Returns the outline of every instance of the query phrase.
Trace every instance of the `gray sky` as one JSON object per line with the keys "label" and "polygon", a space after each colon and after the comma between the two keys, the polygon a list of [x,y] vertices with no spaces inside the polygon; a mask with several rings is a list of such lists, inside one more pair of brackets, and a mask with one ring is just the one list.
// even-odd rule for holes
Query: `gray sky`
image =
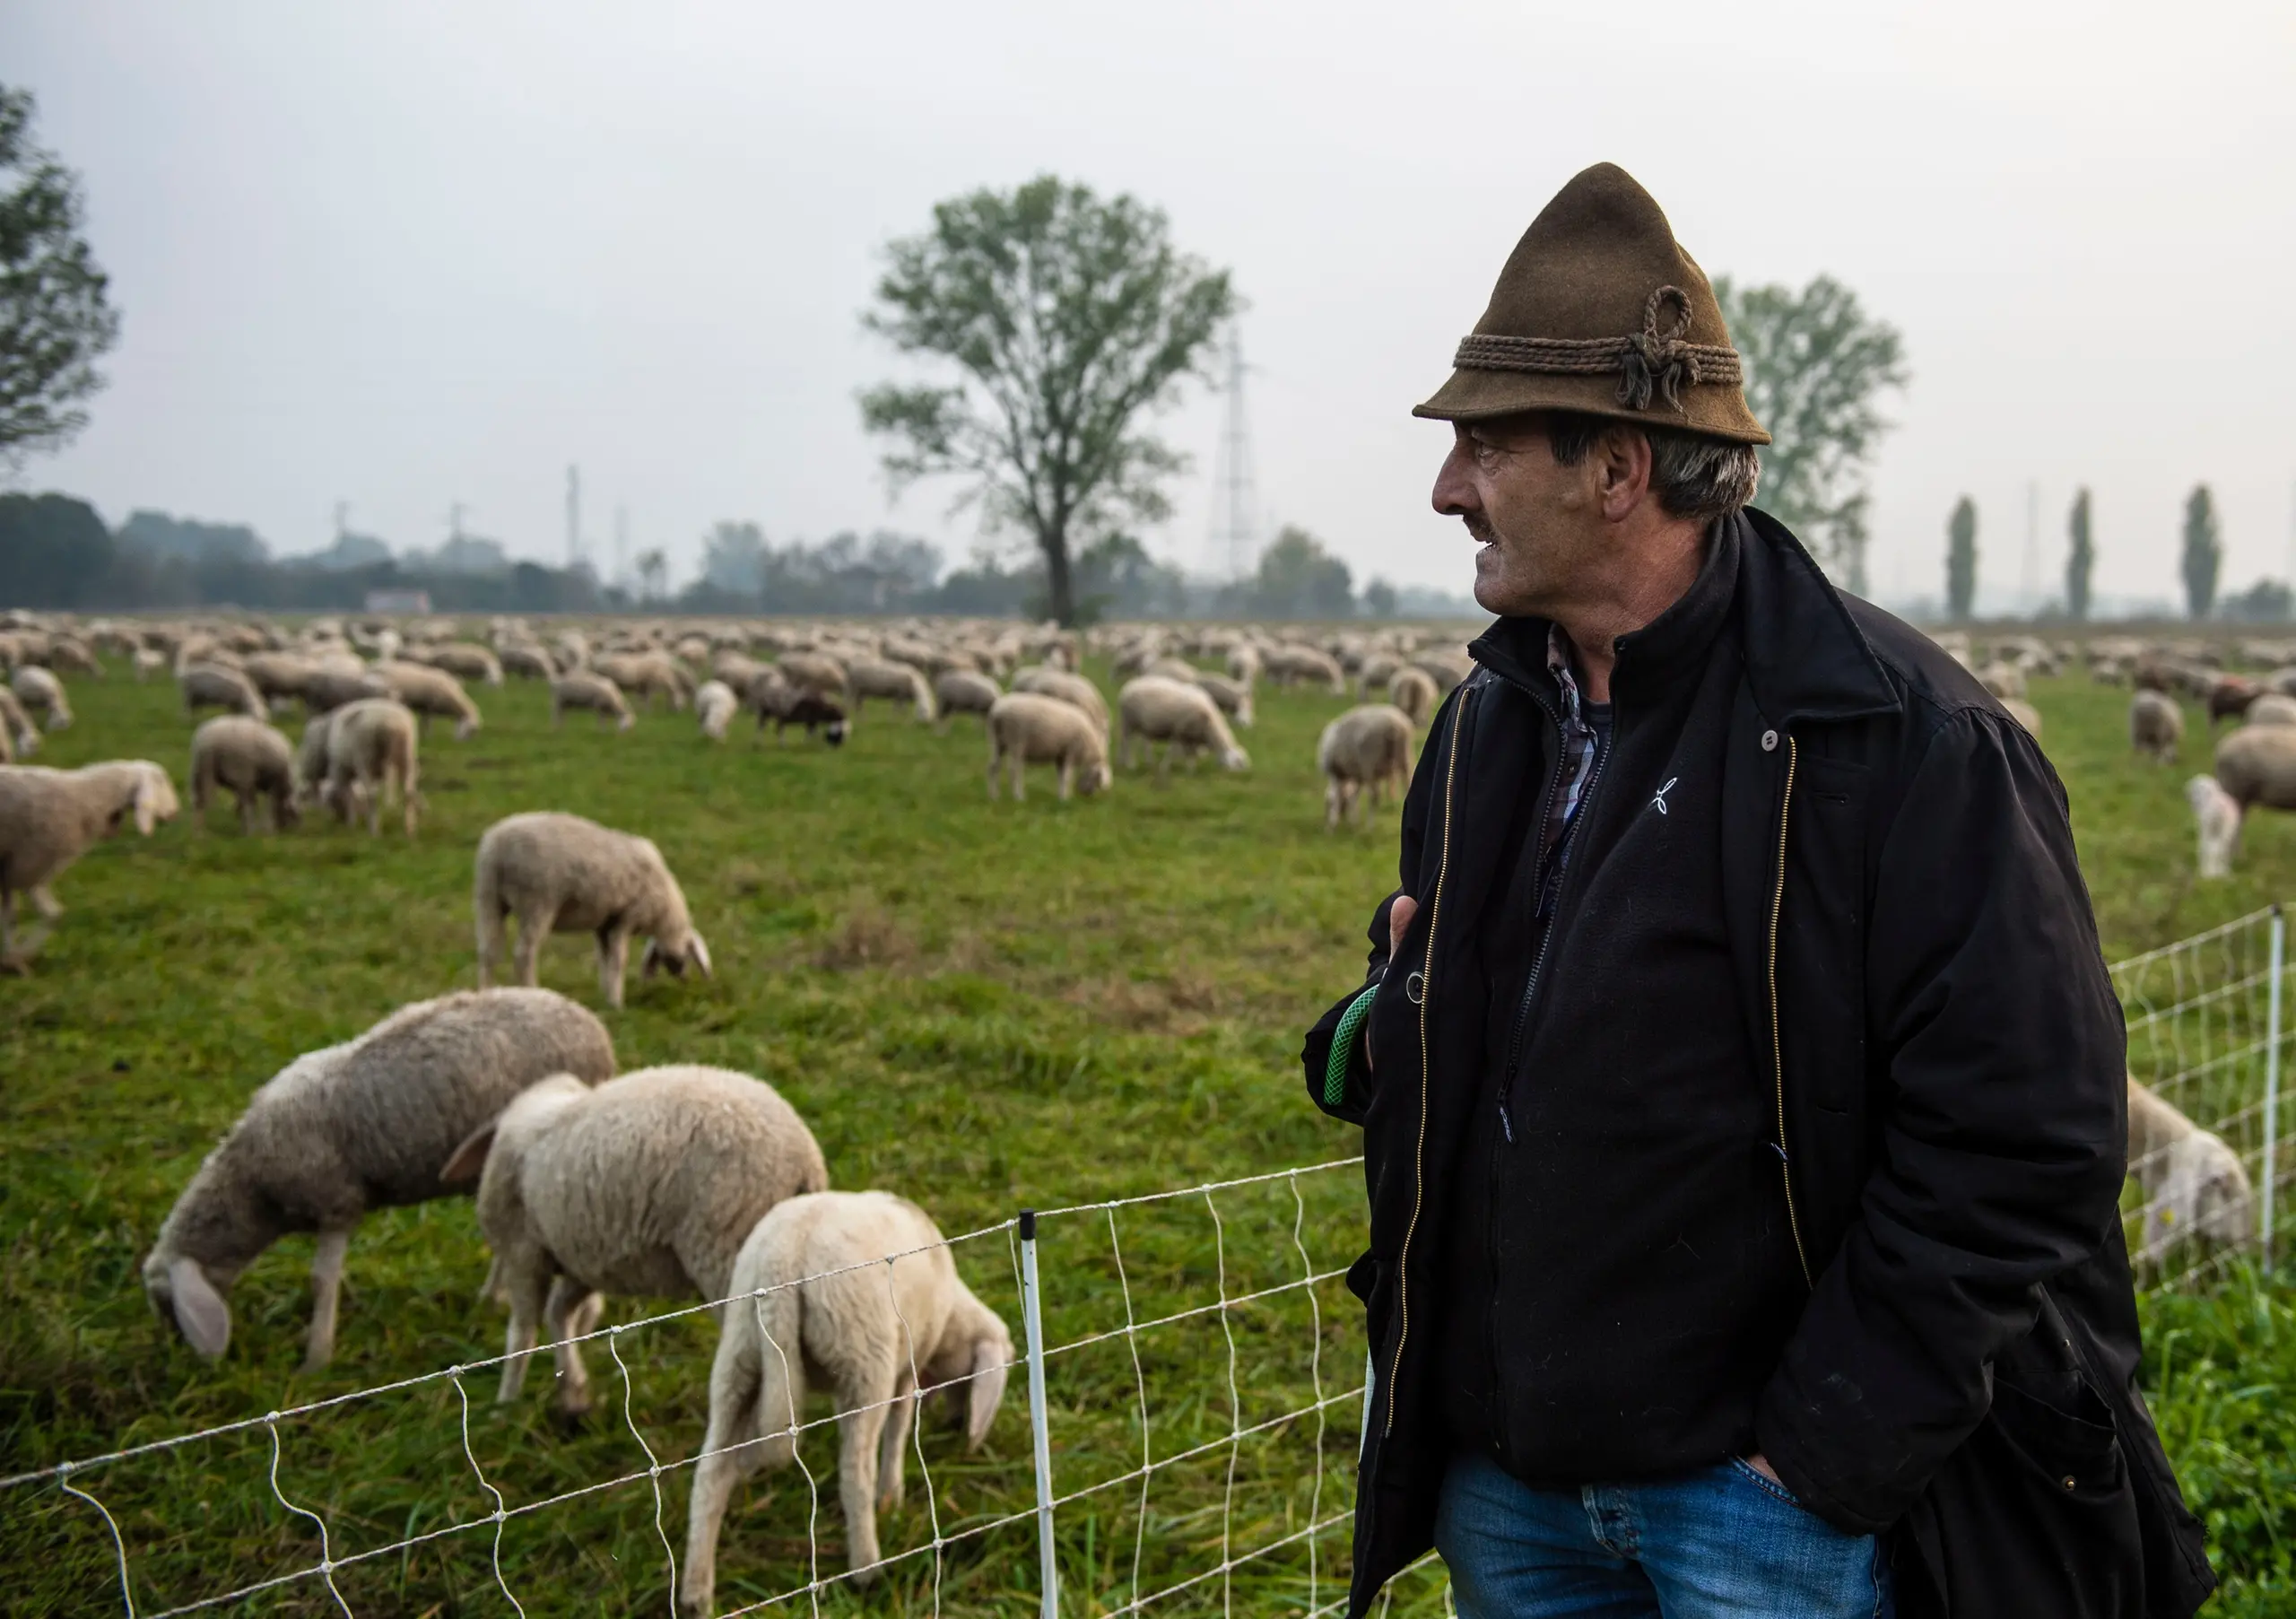
{"label": "gray sky", "polygon": [[[904,367],[857,327],[883,242],[921,227],[935,199],[1048,170],[1163,205],[1184,248],[1235,271],[1244,294],[1261,510],[1309,527],[1365,573],[1465,590],[1470,544],[1425,504],[1446,430],[1406,414],[1439,381],[1516,236],[1570,173],[1599,159],[1622,162],[1652,190],[1709,272],[1795,283],[1830,271],[1904,332],[1913,377],[1875,474],[1874,588],[1885,597],[1937,592],[1948,508],[1973,494],[1988,590],[2020,583],[2029,480],[2039,486],[2042,583],[2057,579],[2073,486],[2094,488],[2101,591],[2171,596],[2182,497],[2206,479],[2222,510],[2231,586],[2288,570],[2296,538],[2296,8],[2281,0],[2039,6],[2017,0],[1541,7],[1466,4],[122,4],[58,0],[0,10],[0,74],[40,96],[42,138],[81,170],[126,328],[88,433],[26,479],[89,495],[115,522],[136,505],[251,524],[284,553],[325,544],[335,500],[395,545],[435,544],[457,500],[471,527],[544,560],[561,555],[564,466],[580,463],[594,547],[626,504],[636,547],[665,544],[685,576],[712,519],[754,517],[775,540],[887,523],[933,535],[958,558],[974,536],[930,485],[890,509],[853,394]],[[1198,566],[1219,411],[1203,390],[1164,425],[1197,464],[1153,549]]]}

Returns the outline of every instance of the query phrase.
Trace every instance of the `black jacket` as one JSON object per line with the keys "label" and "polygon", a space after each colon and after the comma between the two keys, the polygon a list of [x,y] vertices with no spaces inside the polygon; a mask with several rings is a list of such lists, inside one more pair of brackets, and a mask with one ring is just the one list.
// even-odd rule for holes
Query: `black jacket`
{"label": "black jacket", "polygon": [[[1892,1532],[1901,1614],[2188,1615],[2213,1588],[2198,1524],[2187,1511],[2134,1380],[2139,1331],[2118,1206],[2126,1153],[2125,1032],[2078,870],[2062,787],[2030,737],[1951,658],[1891,616],[1835,591],[1785,528],[1753,511],[1741,517],[1735,633],[1714,655],[1743,658],[1722,751],[1723,902],[1742,1007],[1772,1094],[1781,1181],[1809,1291],[1756,1413],[1761,1449],[1805,1505],[1846,1532]],[[1391,962],[1384,903],[1372,921],[1367,1050],[1327,1098],[1327,1061],[1344,1000],[1309,1032],[1304,1057],[1311,1097],[1364,1128],[1371,1245],[1348,1278],[1366,1305],[1374,1371],[1359,1477],[1352,1613],[1363,1613],[1387,1579],[1431,1546],[1437,1494],[1448,1459],[1429,1327],[1449,1178],[1485,1054],[1484,980],[1455,966],[1492,892],[1503,831],[1551,723],[1490,638],[1474,647],[1479,666],[1432,723],[1404,812],[1400,887],[1421,904]]]}

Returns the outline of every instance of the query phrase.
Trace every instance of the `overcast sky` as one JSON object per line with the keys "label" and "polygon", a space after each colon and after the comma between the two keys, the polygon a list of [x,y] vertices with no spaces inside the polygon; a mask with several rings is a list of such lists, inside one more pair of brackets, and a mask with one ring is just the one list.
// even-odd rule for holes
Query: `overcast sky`
{"label": "overcast sky", "polygon": [[[1637,174],[1709,273],[1795,283],[1831,272],[1903,332],[1912,375],[1874,474],[1874,592],[1935,595],[1952,500],[1975,496],[1987,594],[2022,580],[2029,483],[2039,487],[2041,582],[2057,579],[2072,489],[2094,489],[2102,592],[2170,596],[2182,498],[2205,479],[2223,512],[2229,585],[2289,571],[2296,530],[2296,8],[2283,0],[2149,5],[1976,3],[1597,5],[978,3],[326,5],[59,0],[0,8],[0,76],[38,92],[41,137],[84,175],[92,236],[125,321],[90,431],[24,479],[87,495],[115,522],[136,506],[254,525],[278,553],[325,544],[340,499],[357,527],[405,547],[442,538],[450,502],[520,555],[562,557],[565,466],[579,463],[595,555],[626,506],[635,548],[663,544],[685,576],[713,519],[752,517],[776,540],[887,524],[931,535],[959,559],[976,535],[931,485],[890,507],[853,396],[905,367],[858,326],[885,240],[920,229],[936,198],[1048,171],[1161,205],[1183,248],[1234,272],[1243,294],[1259,501],[1265,520],[1303,523],[1367,574],[1465,590],[1470,544],[1425,501],[1447,431],[1406,413],[1439,383],[1517,235],[1570,174],[1606,159]],[[1196,465],[1153,549],[1202,565],[1219,405],[1201,390],[1163,426]]]}

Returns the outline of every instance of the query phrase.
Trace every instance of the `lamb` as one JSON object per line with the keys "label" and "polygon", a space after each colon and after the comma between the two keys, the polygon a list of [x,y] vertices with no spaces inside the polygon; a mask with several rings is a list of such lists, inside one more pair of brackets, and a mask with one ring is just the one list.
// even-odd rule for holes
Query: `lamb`
{"label": "lamb", "polygon": [[617,685],[604,675],[578,668],[552,679],[550,687],[552,727],[561,727],[565,711],[572,708],[596,711],[602,727],[611,718],[618,730],[626,731],[633,727],[636,718]]}
{"label": "lamb", "polygon": [[2127,1089],[2127,1153],[2129,1169],[2144,1197],[2144,1223],[2137,1258],[2158,1260],[2172,1246],[2194,1234],[2221,1245],[2239,1244],[2252,1229],[2252,1188],[2239,1155],[2221,1137],[2203,1129],[2131,1076]]}
{"label": "lamb", "polygon": [[370,835],[378,834],[384,803],[395,789],[401,802],[404,834],[414,836],[418,818],[419,777],[417,731],[413,714],[393,698],[368,698],[348,704],[327,716],[325,796],[341,822],[349,823],[363,805]]}
{"label": "lamb", "polygon": [[344,1260],[351,1235],[367,1212],[456,1195],[439,1171],[455,1148],[536,1080],[555,1073],[578,1086],[609,1079],[616,1065],[611,1037],[594,1014],[552,991],[507,988],[453,994],[403,1007],[354,1040],[300,1056],[255,1092],[239,1120],[202,1163],[163,1223],[142,1271],[147,1295],[196,1354],[213,1360],[228,1347],[231,1319],[224,1294],[255,1258],[289,1232],[317,1232],[306,1368],[322,1368],[333,1356]]}
{"label": "lamb", "polygon": [[939,675],[934,682],[935,696],[943,718],[942,728],[945,730],[947,717],[956,713],[978,714],[986,727],[987,713],[1002,692],[996,682],[987,675],[967,669],[951,668]]}
{"label": "lamb", "polygon": [[1046,695],[1066,702],[1086,712],[1096,721],[1104,738],[1109,733],[1109,713],[1105,698],[1088,678],[1068,671],[1039,666],[1016,671],[1010,683],[1010,692]]}
{"label": "lamb", "polygon": [[2183,730],[2182,714],[2172,698],[2150,687],[2139,689],[2133,697],[2128,712],[2132,746],[2139,753],[2163,763],[2176,761]]}
{"label": "lamb", "polygon": [[2238,848],[2242,816],[2240,805],[2212,775],[2196,775],[2187,782],[2186,794],[2195,815],[2198,843],[2197,869],[2202,880],[2229,876]]}
{"label": "lamb", "polygon": [[704,1614],[713,1606],[717,1542],[732,1489],[744,1475],[793,1461],[809,1380],[828,1384],[839,1411],[839,1493],[846,1529],[848,1565],[857,1585],[874,1581],[880,1554],[875,1512],[902,1501],[909,1427],[927,1395],[962,1388],[968,1452],[980,1449],[1001,1403],[1014,1353],[1007,1325],[965,1286],[938,1228],[918,1206],[886,1192],[823,1192],[788,1197],[752,1229],[735,1258],[710,1381],[709,1419],[693,1484],[681,1597],[687,1609]]}
{"label": "lamb", "polygon": [[700,729],[704,736],[712,741],[723,742],[730,721],[738,710],[739,704],[732,688],[721,680],[712,679],[700,686],[695,693],[694,705]]}
{"label": "lamb", "polygon": [[456,739],[465,740],[482,727],[482,713],[455,675],[444,670],[410,662],[388,662],[377,665],[372,674],[387,686],[390,695],[417,716],[418,729],[427,728],[427,719],[434,716],[456,720]]}
{"label": "lamb", "polygon": [[260,720],[269,712],[263,694],[244,673],[216,665],[202,663],[187,666],[178,677],[187,715],[196,715],[206,708],[221,708],[241,716]]}
{"label": "lamb", "polygon": [[1053,762],[1058,766],[1058,796],[1065,802],[1075,788],[1088,796],[1114,785],[1109,764],[1105,725],[1075,704],[1038,692],[1014,690],[999,698],[990,709],[986,727],[989,740],[988,791],[992,802],[998,797],[998,768],[1009,760],[1013,798],[1025,799],[1023,771],[1028,762]]}
{"label": "lamb", "polygon": [[[95,842],[118,830],[131,815],[140,835],[150,836],[158,823],[174,818],[180,805],[166,770],[149,761],[112,761],[66,771],[35,766],[0,766],[0,970],[23,974],[61,909],[48,885]],[[13,937],[16,896],[28,893],[43,920],[18,953]]]}
{"label": "lamb", "polygon": [[1326,829],[1335,829],[1354,805],[1362,791],[1369,809],[1377,805],[1382,787],[1391,783],[1399,796],[1407,785],[1411,766],[1410,751],[1413,727],[1408,716],[1397,705],[1361,705],[1344,713],[1326,726],[1318,743],[1318,767],[1326,780]]}
{"label": "lamb", "polygon": [[243,832],[254,833],[258,803],[269,802],[274,830],[295,824],[300,819],[296,791],[295,755],[285,736],[267,723],[242,716],[224,716],[206,720],[193,735],[189,779],[195,831],[204,831],[208,803],[219,787],[232,792]]}
{"label": "lamb", "polygon": [[850,666],[848,671],[848,689],[852,716],[857,722],[866,698],[886,698],[911,703],[916,721],[926,724],[937,718],[938,711],[933,688],[919,670],[901,663],[860,659]]}
{"label": "lamb", "polygon": [[72,725],[74,718],[63,683],[48,668],[27,663],[15,669],[10,683],[13,694],[25,708],[44,713],[47,729],[54,733]]}
{"label": "lamb", "polygon": [[2296,726],[2247,726],[2228,735],[2215,751],[2214,777],[2237,805],[2243,818],[2249,808],[2259,804],[2274,809],[2296,809]]}
{"label": "lamb", "polygon": [[24,709],[9,686],[0,683],[0,764],[13,763],[19,753],[28,755],[37,751],[41,742],[40,734],[33,727]]}
{"label": "lamb", "polygon": [[578,816],[556,812],[529,812],[499,820],[483,835],[476,851],[474,893],[480,985],[490,983],[503,944],[503,919],[515,914],[519,929],[513,968],[520,983],[535,984],[540,947],[552,931],[596,933],[601,991],[610,1007],[622,1007],[630,939],[635,933],[648,936],[640,971],[647,978],[664,969],[679,977],[690,962],[707,979],[713,971],[706,942],[693,927],[682,890],[653,841],[609,829]]}
{"label": "lamb", "polygon": [[511,1309],[498,1401],[516,1400],[540,1324],[548,1329],[561,1376],[561,1408],[570,1418],[590,1406],[587,1374],[574,1342],[594,1327],[604,1293],[725,1300],[744,1241],[773,1206],[787,1198],[826,1189],[830,1180],[821,1149],[802,1119],[769,1084],[744,1074],[703,1066],[676,1065],[634,1071],[593,1091],[566,1074],[535,1082],[439,1162],[449,1185],[476,1179],[479,1223],[495,1256],[494,1277]]}
{"label": "lamb", "polygon": [[1388,701],[1404,713],[1414,727],[1424,727],[1440,699],[1434,677],[1417,666],[1405,666],[1397,668],[1387,681]]}
{"label": "lamb", "polygon": [[1193,771],[1199,753],[1211,751],[1225,770],[1248,770],[1249,758],[1237,744],[1220,710],[1208,693],[1194,684],[1155,675],[1144,675],[1127,683],[1119,692],[1121,731],[1120,757],[1126,769],[1133,767],[1138,744],[1166,744],[1157,761],[1156,777],[1161,784],[1165,779],[1173,753],[1184,753]]}

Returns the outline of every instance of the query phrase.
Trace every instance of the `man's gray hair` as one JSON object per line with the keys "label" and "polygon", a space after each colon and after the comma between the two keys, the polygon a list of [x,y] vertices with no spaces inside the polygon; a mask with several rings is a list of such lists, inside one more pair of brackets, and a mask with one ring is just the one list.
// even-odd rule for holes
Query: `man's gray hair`
{"label": "man's gray hair", "polygon": [[1547,413],[1544,422],[1553,457],[1561,466],[1577,466],[1609,429],[1622,428],[1644,433],[1652,451],[1650,487],[1664,511],[1676,518],[1709,520],[1735,514],[1753,500],[1759,477],[1759,462],[1752,446],[1670,428],[1641,425],[1609,418],[1566,413]]}

